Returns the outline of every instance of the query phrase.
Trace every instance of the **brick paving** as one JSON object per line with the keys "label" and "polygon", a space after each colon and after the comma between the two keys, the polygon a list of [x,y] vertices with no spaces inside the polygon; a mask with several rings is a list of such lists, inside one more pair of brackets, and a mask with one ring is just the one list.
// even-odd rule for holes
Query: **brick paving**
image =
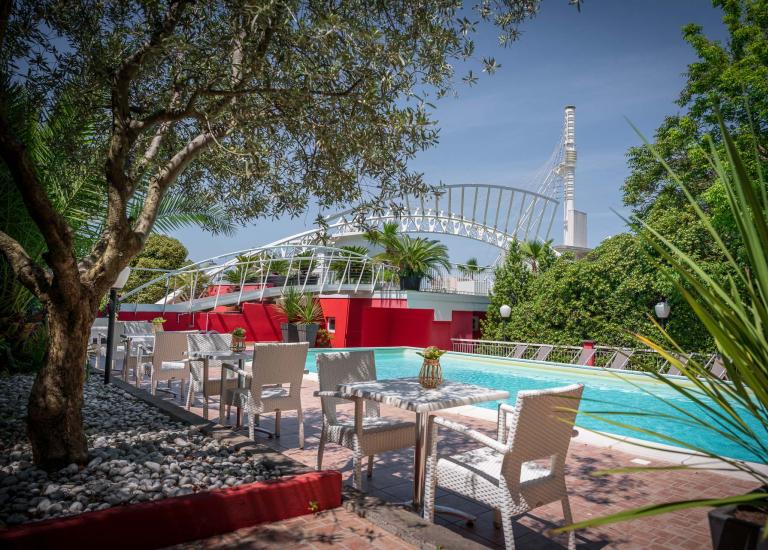
{"label": "brick paving", "polygon": [[[596,470],[636,465],[630,461],[636,456],[615,450],[574,442],[571,446],[567,462],[567,481],[574,517],[577,521],[634,507],[673,500],[723,496],[751,490],[756,485],[733,477],[705,471],[660,471],[626,475],[594,476]],[[706,510],[683,511],[580,531],[576,539],[579,549],[617,548],[626,549],[698,549],[711,547]],[[305,419],[306,441],[305,449],[299,449],[296,416],[291,412],[283,413],[280,439],[271,439],[257,433],[256,440],[306,465],[315,467],[321,422],[320,402],[312,394],[318,383],[305,378],[302,391]],[[368,493],[390,502],[406,501],[411,497],[413,450],[402,450],[376,456],[373,479],[365,481]],[[493,511],[479,503],[439,490],[438,503],[477,515],[477,520],[471,528],[457,518],[441,515],[435,521],[464,536],[490,548],[503,548],[502,532],[493,527]],[[566,536],[552,537],[547,531],[563,522],[560,504],[556,503],[536,509],[515,521],[514,528],[518,548],[545,549],[566,547]],[[304,530],[320,533],[335,533],[337,529],[347,548],[378,548],[388,538],[368,540],[366,536],[353,535],[347,525],[346,513],[337,513],[295,522]],[[241,547],[260,548],[284,546],[279,536],[272,541],[268,540],[271,530],[293,532],[291,521],[233,534]],[[326,445],[323,467],[341,470],[345,475],[345,483],[351,483],[351,452],[336,445]],[[452,432],[442,432],[438,452],[450,454],[476,447]],[[453,419],[493,435],[495,427],[491,422],[469,417],[444,414]],[[291,542],[290,548],[323,548],[323,540]],[[382,414],[407,418],[414,415],[403,410],[382,406]],[[367,521],[354,525],[364,533],[381,531]],[[261,417],[261,427],[273,429],[272,416]],[[216,419],[218,403],[211,401],[211,419]],[[236,539],[225,539],[221,543],[227,547]],[[203,414],[198,403],[193,412]],[[661,462],[653,461],[651,466],[662,466]],[[302,521],[308,522],[312,527],[305,527]]]}
{"label": "brick paving", "polygon": [[342,550],[361,550],[370,548],[384,550],[411,550],[415,547],[406,543],[389,533],[343,508],[339,508],[313,515],[301,516],[279,522],[242,529],[200,541],[173,546],[173,550],[204,550],[222,548],[255,550],[281,548],[287,550],[324,550],[332,548]]}

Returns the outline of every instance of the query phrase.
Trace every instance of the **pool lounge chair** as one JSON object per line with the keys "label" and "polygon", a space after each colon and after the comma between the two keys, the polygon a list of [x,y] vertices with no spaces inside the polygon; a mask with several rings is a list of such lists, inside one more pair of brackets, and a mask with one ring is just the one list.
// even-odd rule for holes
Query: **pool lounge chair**
{"label": "pool lounge chair", "polygon": [[625,369],[634,353],[634,350],[630,349],[618,349],[612,357],[606,366],[606,368],[621,370]]}
{"label": "pool lounge chair", "polygon": [[578,355],[573,362],[573,364],[581,366],[588,366],[591,360],[593,360],[596,350],[595,348],[582,348]]}
{"label": "pool lounge chair", "polygon": [[[436,487],[444,488],[467,498],[481,502],[497,511],[495,524],[502,523],[506,549],[515,549],[512,518],[549,503],[560,501],[566,524],[573,523],[564,474],[566,457],[573,432],[572,423],[575,418],[583,390],[582,384],[545,390],[518,391],[515,407],[501,403],[498,412],[496,439],[461,424],[439,417],[433,417],[430,428],[431,451],[428,458],[423,518],[434,521]],[[481,448],[443,458],[437,457],[438,426],[455,431],[482,445]],[[567,548],[575,550],[575,533],[570,531]]]}
{"label": "pool lounge chair", "polygon": [[533,358],[533,360],[538,361],[545,361],[554,349],[554,346],[548,345],[541,345],[538,350],[536,354]]}
{"label": "pool lounge chair", "polygon": [[522,358],[529,346],[526,344],[517,344],[512,351],[508,356],[512,358]]}
{"label": "pool lounge chair", "polygon": [[372,477],[373,467],[373,455],[384,452],[415,446],[416,436],[415,422],[392,418],[381,418],[379,404],[372,401],[365,401],[365,414],[359,409],[362,418],[338,418],[336,409],[337,405],[345,402],[345,398],[336,390],[339,384],[376,380],[374,351],[370,350],[362,351],[318,354],[316,358],[319,384],[320,390],[314,393],[321,398],[323,422],[317,459],[317,469],[321,470],[325,443],[334,443],[353,450],[353,487],[362,491],[362,462],[364,457],[368,456],[368,466],[367,477]]}
{"label": "pool lounge chair", "polygon": [[[681,371],[675,366],[671,363],[668,363],[668,367],[666,372],[663,374],[672,375],[682,375]],[[682,366],[686,366],[691,357],[685,355],[679,354],[675,354],[675,356],[680,362]]]}
{"label": "pool lounge chair", "polygon": [[705,368],[709,370],[711,374],[722,380],[727,380],[727,371],[724,364],[723,358],[718,354],[713,354],[705,366]]}

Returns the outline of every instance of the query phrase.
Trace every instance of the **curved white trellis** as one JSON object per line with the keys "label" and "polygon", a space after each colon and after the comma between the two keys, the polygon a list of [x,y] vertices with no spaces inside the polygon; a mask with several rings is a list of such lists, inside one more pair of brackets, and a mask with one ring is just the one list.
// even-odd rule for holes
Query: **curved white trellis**
{"label": "curved white trellis", "polygon": [[[279,296],[290,286],[311,294],[334,293],[368,293],[378,290],[390,290],[395,269],[387,264],[374,261],[368,256],[344,249],[320,245],[271,245],[224,254],[165,273],[121,296],[122,311],[154,311],[191,312]],[[132,299],[144,289],[164,285],[163,298],[152,304],[131,304]]]}
{"label": "curved white trellis", "polygon": [[314,229],[284,238],[271,244],[284,244],[307,245],[318,242],[322,237],[329,238],[331,242],[340,237],[360,234],[368,228],[379,228],[386,222],[397,222],[401,233],[427,233],[460,236],[483,242],[504,250],[511,240],[547,240],[559,207],[559,200],[533,191],[496,185],[476,184],[442,186],[435,193],[420,197],[404,196],[401,209],[389,208],[385,212],[368,214],[362,222],[354,218],[354,210],[350,209],[326,217],[327,230]]}
{"label": "curved white trellis", "polygon": [[[162,305],[163,309],[191,311],[279,295],[289,284],[270,286],[267,274],[257,290],[232,292],[221,294],[221,280],[226,274],[245,264],[254,264],[257,271],[268,274],[272,262],[305,262],[309,257],[313,283],[308,285],[309,275],[304,281],[294,280],[306,292],[374,291],[383,281],[382,273],[393,268],[375,264],[370,257],[326,245],[342,242],[345,237],[356,236],[371,228],[381,228],[386,222],[396,222],[401,233],[414,233],[452,235],[476,240],[500,249],[500,257],[511,241],[548,240],[562,200],[565,204],[564,223],[566,245],[574,239],[573,217],[574,175],[576,159],[574,131],[574,107],[567,106],[561,138],[552,155],[531,187],[537,191],[520,187],[480,184],[443,185],[434,192],[421,196],[404,196],[398,204],[382,212],[370,213],[361,221],[353,208],[325,217],[325,229],[317,228],[289,236],[266,245],[216,256],[163,275],[123,296],[124,303],[149,285],[166,284],[166,296],[154,306]],[[342,278],[337,288],[328,282],[340,261],[347,263],[355,274],[370,269],[370,273],[356,282]],[[215,298],[196,296],[194,288],[203,277],[219,289]],[[183,301],[184,288],[175,288],[184,275],[189,279],[186,286],[192,289]]]}

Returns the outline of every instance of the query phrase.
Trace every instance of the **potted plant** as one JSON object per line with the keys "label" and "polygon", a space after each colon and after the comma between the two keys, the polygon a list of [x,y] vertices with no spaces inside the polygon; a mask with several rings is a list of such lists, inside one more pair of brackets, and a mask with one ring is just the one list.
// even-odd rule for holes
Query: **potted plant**
{"label": "potted plant", "polygon": [[299,342],[298,331],[295,324],[298,320],[299,312],[303,297],[302,293],[295,288],[289,287],[275,303],[275,309],[285,317],[286,321],[281,324],[282,337],[284,342]]}
{"label": "potted plant", "polygon": [[442,370],[440,363],[440,357],[447,351],[438,349],[436,346],[429,346],[421,352],[415,352],[424,358],[424,360],[419,375],[419,382],[424,388],[433,389],[441,385],[443,381]]}
{"label": "potted plant", "polygon": [[237,327],[231,331],[232,338],[231,343],[231,350],[234,352],[241,352],[245,350],[245,342],[246,332],[244,328],[240,327]]}
{"label": "potted plant", "polygon": [[401,290],[410,290],[419,291],[422,279],[426,278],[431,279],[434,272],[442,268],[448,270],[450,265],[446,246],[435,240],[422,238],[413,238],[407,235],[402,235],[395,243],[394,263],[399,269],[400,286]]}
{"label": "potted plant", "polygon": [[153,331],[155,334],[159,332],[163,331],[163,325],[166,321],[167,320],[162,317],[156,317],[151,320],[152,324]]}
{"label": "potted plant", "polygon": [[397,268],[401,290],[419,290],[422,278],[431,278],[433,273],[441,269],[449,270],[450,266],[447,248],[444,244],[432,239],[418,238],[398,234],[398,223],[388,222],[383,225],[382,230],[374,229],[366,233],[366,238],[371,244],[382,247],[383,251],[374,257],[375,261],[392,265]]}
{"label": "potted plant", "polygon": [[317,339],[316,337],[315,347],[320,348],[328,348],[332,347],[331,340],[331,335],[329,331],[324,328],[319,328],[317,334]]}
{"label": "potted plant", "polygon": [[[768,464],[768,390],[768,278],[768,194],[768,182],[760,173],[754,182],[733,140],[721,121],[722,145],[727,156],[727,166],[719,157],[717,148],[710,139],[708,155],[713,172],[724,185],[727,205],[733,218],[736,239],[723,237],[682,182],[652,147],[652,153],[682,190],[690,206],[724,258],[730,274],[724,281],[709,274],[700,262],[683,252],[652,227],[639,221],[640,235],[671,268],[664,273],[689,304],[715,341],[729,381],[724,381],[694,356],[683,365],[679,353],[681,348],[660,325],[655,326],[665,340],[660,343],[638,335],[639,340],[656,351],[688,380],[668,378],[651,369],[649,373],[676,395],[669,400],[660,393],[651,394],[679,413],[680,421],[702,432],[717,437],[728,437],[750,461],[721,456],[708,449],[707,443],[694,444],[654,430],[633,426],[631,421],[623,420],[622,425],[676,446],[684,446],[699,455],[751,476],[759,488],[751,492],[651,505],[577,523],[561,529],[583,528],[694,507],[714,507],[709,516],[713,547],[717,550],[733,549],[768,549],[768,475],[753,463]],[[708,414],[697,414],[700,410],[693,406],[690,411],[680,404],[685,401],[706,405]],[[610,424],[618,424],[617,420],[605,415],[591,414]],[[622,473],[659,468],[621,468]],[[646,411],[624,414],[648,417]]]}
{"label": "potted plant", "polygon": [[324,319],[322,309],[319,300],[309,295],[305,295],[301,298],[297,314],[296,324],[298,335],[298,341],[303,342],[309,342],[313,347],[316,340],[320,322]]}

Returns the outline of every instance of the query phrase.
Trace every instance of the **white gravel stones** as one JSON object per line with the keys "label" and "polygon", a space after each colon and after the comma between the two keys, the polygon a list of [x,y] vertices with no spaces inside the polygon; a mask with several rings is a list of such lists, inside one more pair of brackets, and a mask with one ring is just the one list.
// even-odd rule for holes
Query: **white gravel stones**
{"label": "white gravel stones", "polygon": [[55,473],[47,473],[33,466],[30,446],[26,440],[24,419],[28,395],[33,381],[31,376],[16,375],[0,378],[0,527],[108,508],[112,506],[155,500],[279,477],[280,472],[246,454],[202,434],[194,428],[175,421],[158,410],[114,386],[107,386],[93,378],[86,384],[84,414],[90,452],[89,462],[83,469],[72,463]]}

